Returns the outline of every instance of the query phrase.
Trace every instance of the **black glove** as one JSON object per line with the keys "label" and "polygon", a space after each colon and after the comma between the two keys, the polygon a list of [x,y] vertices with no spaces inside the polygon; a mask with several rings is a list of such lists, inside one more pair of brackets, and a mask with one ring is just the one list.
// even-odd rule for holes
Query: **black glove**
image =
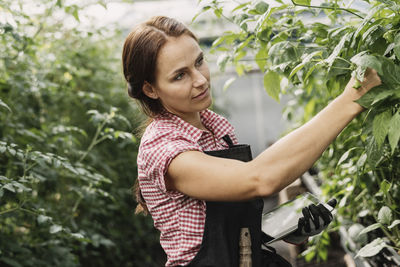
{"label": "black glove", "polygon": [[[300,244],[306,241],[310,235],[311,236],[316,235],[322,232],[328,225],[332,221],[333,217],[331,213],[324,205],[320,204],[316,205],[311,203],[310,205],[302,209],[303,217],[300,218],[298,222],[298,229],[293,233],[284,238],[284,241],[295,244]],[[337,202],[336,199],[331,199],[326,203],[332,207],[335,207]]]}

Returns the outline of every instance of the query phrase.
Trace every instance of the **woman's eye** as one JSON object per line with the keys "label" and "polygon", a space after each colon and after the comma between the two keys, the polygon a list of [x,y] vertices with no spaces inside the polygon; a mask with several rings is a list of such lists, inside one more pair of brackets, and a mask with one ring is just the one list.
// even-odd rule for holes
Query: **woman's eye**
{"label": "woman's eye", "polygon": [[180,74],[176,75],[174,79],[177,80],[181,80],[183,78],[184,74],[185,73],[178,73]]}
{"label": "woman's eye", "polygon": [[201,66],[204,60],[204,59],[202,56],[201,58],[197,60],[196,64],[197,66]]}

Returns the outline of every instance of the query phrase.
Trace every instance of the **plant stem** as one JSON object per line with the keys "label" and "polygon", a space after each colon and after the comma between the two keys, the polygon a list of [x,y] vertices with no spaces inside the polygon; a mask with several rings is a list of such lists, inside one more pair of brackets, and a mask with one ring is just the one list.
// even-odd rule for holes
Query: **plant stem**
{"label": "plant stem", "polygon": [[336,57],[336,58],[346,62],[347,63],[351,65],[352,65],[352,63],[344,58],[340,57]]}
{"label": "plant stem", "polygon": [[352,14],[362,19],[365,19],[362,16],[350,10],[345,8],[331,7],[319,6],[309,5],[299,4],[295,2],[293,1],[295,0],[291,0],[292,4],[296,6],[300,6],[310,8],[324,9],[335,10],[339,10],[347,12]]}
{"label": "plant stem", "polygon": [[351,70],[351,68],[339,67],[332,66],[331,68],[338,69],[347,70]]}
{"label": "plant stem", "polygon": [[387,231],[386,227],[380,227],[384,233],[392,243],[396,245],[396,241],[391,234]]}
{"label": "plant stem", "polygon": [[38,213],[24,208],[20,208],[20,210],[30,213],[36,215],[40,215]]}
{"label": "plant stem", "polygon": [[12,212],[19,209],[21,207],[19,206],[14,208],[6,210],[0,212],[0,215],[2,215],[6,213]]}
{"label": "plant stem", "polygon": [[95,135],[92,140],[91,143],[88,148],[78,161],[78,162],[82,162],[82,161],[88,154],[93,148],[96,144],[98,136],[99,136],[102,129],[105,125],[107,122],[107,120],[104,120],[101,125],[97,128]]}
{"label": "plant stem", "polygon": [[25,172],[27,172],[39,163],[35,162],[33,164],[26,168]]}

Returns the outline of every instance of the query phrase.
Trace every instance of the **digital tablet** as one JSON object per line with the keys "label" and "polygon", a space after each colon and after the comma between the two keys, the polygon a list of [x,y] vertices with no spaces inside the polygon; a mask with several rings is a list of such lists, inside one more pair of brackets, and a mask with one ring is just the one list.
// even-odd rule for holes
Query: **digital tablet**
{"label": "digital tablet", "polygon": [[323,204],[331,213],[334,208],[325,203],[322,203],[318,198],[313,195],[309,193],[305,193],[298,196],[294,199],[290,201],[286,202],[282,204],[270,211],[266,212],[262,214],[262,231],[272,239],[266,243],[268,244],[283,238],[289,234],[297,230],[298,222],[299,218],[303,217],[302,210],[305,207],[311,204],[316,204],[314,205]]}

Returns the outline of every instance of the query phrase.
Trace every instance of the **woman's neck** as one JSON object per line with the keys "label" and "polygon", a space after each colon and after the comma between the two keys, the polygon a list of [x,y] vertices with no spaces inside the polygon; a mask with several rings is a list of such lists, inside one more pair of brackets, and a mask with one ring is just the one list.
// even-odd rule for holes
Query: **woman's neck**
{"label": "woman's neck", "polygon": [[204,125],[201,120],[200,112],[194,112],[196,113],[186,114],[174,114],[176,115],[188,123],[197,128],[204,131],[208,131],[208,130]]}
{"label": "woman's neck", "polygon": [[201,120],[200,113],[201,112],[197,112],[191,116],[187,116],[186,118],[181,118],[183,119],[190,124],[197,128],[202,130],[207,131],[207,129],[203,124]]}

